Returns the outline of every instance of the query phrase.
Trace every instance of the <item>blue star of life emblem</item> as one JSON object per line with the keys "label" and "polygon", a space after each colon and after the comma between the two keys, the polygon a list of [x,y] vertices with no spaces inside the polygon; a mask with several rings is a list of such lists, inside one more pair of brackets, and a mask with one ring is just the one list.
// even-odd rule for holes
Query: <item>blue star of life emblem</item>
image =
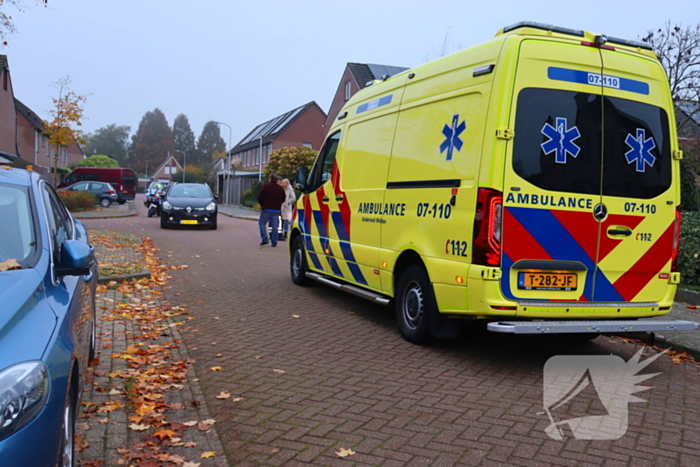
{"label": "blue star of life emblem", "polygon": [[545,155],[555,152],[555,163],[564,164],[567,162],[567,153],[576,159],[580,151],[580,147],[573,142],[581,136],[577,127],[575,126],[567,130],[568,124],[567,118],[557,117],[555,122],[556,128],[547,122],[543,127],[541,133],[550,139],[540,145]]}
{"label": "blue star of life emblem", "polygon": [[466,124],[464,120],[459,124],[459,114],[455,114],[452,120],[451,127],[445,124],[442,133],[446,139],[440,146],[440,153],[447,151],[446,161],[451,161],[454,149],[460,151],[463,145],[463,142],[459,136],[466,128]]}
{"label": "blue star of life emblem", "polygon": [[631,149],[627,152],[625,154],[628,164],[636,162],[636,172],[645,172],[645,163],[652,167],[656,159],[657,158],[650,153],[656,146],[656,145],[652,137],[645,139],[645,130],[637,128],[636,131],[636,138],[631,134],[627,135],[625,142]]}

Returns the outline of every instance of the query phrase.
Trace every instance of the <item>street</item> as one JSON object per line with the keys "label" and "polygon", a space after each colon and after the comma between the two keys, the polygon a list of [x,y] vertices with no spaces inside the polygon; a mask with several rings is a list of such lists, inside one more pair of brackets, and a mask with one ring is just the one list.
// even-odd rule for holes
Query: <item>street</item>
{"label": "street", "polygon": [[[189,265],[188,269],[172,271],[165,297],[186,305],[194,318],[191,331],[181,333],[195,361],[193,378],[198,379],[230,465],[520,465],[625,465],[697,465],[700,447],[700,365],[663,356],[640,373],[661,373],[641,384],[653,387],[636,395],[649,402],[629,403],[629,429],[620,439],[609,441],[574,440],[569,432],[562,442],[549,438],[544,429],[551,423],[543,409],[543,366],[554,355],[617,355],[628,361],[642,346],[604,335],[589,343],[477,333],[420,348],[401,339],[391,310],[322,285],[298,288],[290,280],[287,244],[261,247],[257,223],[219,215],[217,231],[183,228],[162,230],[157,218],[147,218],[141,199],[136,197],[137,217],[83,221],[89,229],[104,229],[152,238],[162,260],[173,265]],[[595,404],[595,390],[563,410],[564,419],[605,412],[605,407]],[[242,399],[239,403],[215,398],[222,390]],[[344,459],[334,454],[342,448],[356,452]],[[643,358],[656,353],[648,348]]]}

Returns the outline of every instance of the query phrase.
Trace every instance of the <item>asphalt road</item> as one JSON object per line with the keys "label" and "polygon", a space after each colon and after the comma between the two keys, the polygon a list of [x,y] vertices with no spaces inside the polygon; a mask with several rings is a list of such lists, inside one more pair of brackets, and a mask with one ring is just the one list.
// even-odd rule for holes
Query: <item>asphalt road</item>
{"label": "asphalt road", "polygon": [[[182,334],[196,361],[195,370],[231,465],[541,465],[697,465],[700,457],[700,366],[662,356],[640,372],[660,374],[643,383],[653,388],[636,395],[649,402],[630,402],[627,432],[617,440],[575,440],[572,431],[563,426],[564,440],[553,440],[544,431],[551,423],[543,408],[543,369],[548,358],[559,355],[616,355],[627,361],[642,347],[604,336],[585,344],[548,339],[474,333],[457,340],[421,347],[405,342],[398,333],[391,310],[321,285],[300,288],[290,281],[287,245],[260,248],[257,223],[219,216],[219,231],[186,228],[161,230],[157,218],[147,218],[143,206],[137,201],[138,218],[84,221],[89,228],[104,228],[153,238],[162,258],[173,265],[188,264],[188,270],[173,271],[167,296],[187,305],[195,318],[193,330]],[[556,421],[594,415],[613,415],[610,391],[599,394],[590,386],[569,402],[551,413]],[[355,454],[341,459],[335,453],[341,448],[354,450]],[[230,391],[234,397],[224,400],[215,399],[220,391]],[[223,371],[211,371],[212,366],[221,366]]]}

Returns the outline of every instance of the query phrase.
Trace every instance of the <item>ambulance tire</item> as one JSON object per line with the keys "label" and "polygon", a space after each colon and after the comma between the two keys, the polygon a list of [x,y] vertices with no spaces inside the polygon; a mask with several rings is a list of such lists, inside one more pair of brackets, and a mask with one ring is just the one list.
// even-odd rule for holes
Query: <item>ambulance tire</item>
{"label": "ambulance tire", "polygon": [[294,239],[292,246],[290,258],[290,270],[293,282],[297,285],[302,286],[308,286],[313,284],[313,280],[309,279],[306,274],[309,270],[303,241],[300,235]]}
{"label": "ambulance tire", "polygon": [[411,265],[401,273],[398,280],[395,298],[395,312],[399,329],[403,338],[414,344],[423,344],[431,342],[434,337],[432,330],[432,322],[438,318],[438,311],[433,289],[426,271],[421,265]]}

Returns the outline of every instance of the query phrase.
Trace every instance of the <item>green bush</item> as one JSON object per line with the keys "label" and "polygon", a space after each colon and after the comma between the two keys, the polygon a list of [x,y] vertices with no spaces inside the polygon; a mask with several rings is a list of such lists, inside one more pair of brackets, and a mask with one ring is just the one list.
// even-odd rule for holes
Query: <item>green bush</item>
{"label": "green bush", "polygon": [[690,162],[687,158],[686,159],[681,160],[681,206],[684,211],[696,211],[700,210],[700,192],[696,183],[694,171]]}
{"label": "green bush", "polygon": [[681,280],[683,285],[700,286],[700,212],[682,212],[681,236],[681,240],[678,258],[678,270],[681,274]]}
{"label": "green bush", "polygon": [[76,211],[93,210],[96,202],[96,197],[91,193],[85,192],[58,191],[59,196],[69,211]]}
{"label": "green bush", "polygon": [[109,156],[105,155],[93,155],[81,160],[77,167],[92,167],[115,168],[119,168],[118,162]]}

